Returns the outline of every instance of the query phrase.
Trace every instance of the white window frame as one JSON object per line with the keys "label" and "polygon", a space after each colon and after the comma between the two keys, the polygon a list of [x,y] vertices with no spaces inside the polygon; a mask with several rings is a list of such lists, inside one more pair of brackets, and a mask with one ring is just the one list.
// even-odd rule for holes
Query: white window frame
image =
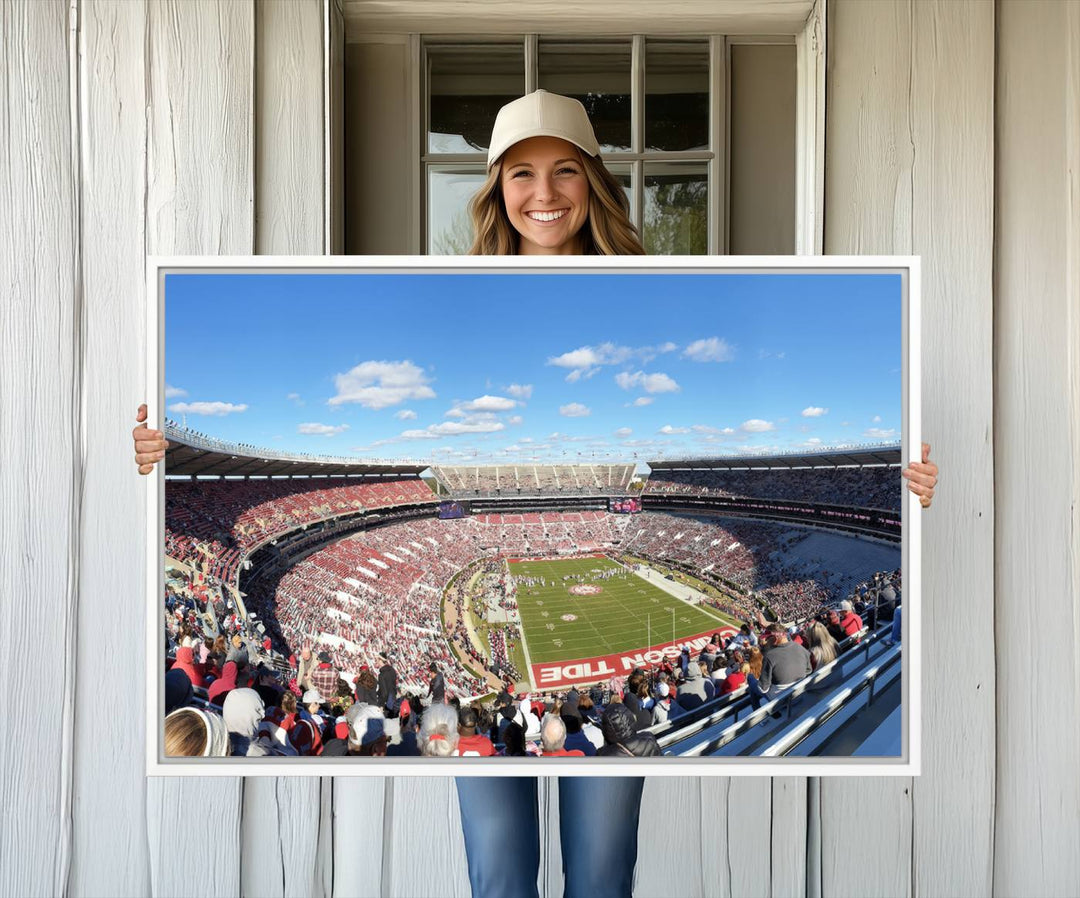
{"label": "white window frame", "polygon": [[[611,162],[631,162],[634,203],[631,218],[640,225],[644,206],[643,169],[647,161],[706,161],[708,174],[709,224],[707,247],[709,255],[727,255],[728,241],[729,121],[730,47],[735,44],[796,44],[796,226],[795,255],[815,255],[823,253],[825,99],[825,0],[816,0],[800,29],[765,35],[715,34],[709,37],[710,124],[709,137],[713,150],[654,154],[641,152],[644,135],[643,103],[632,103],[632,152],[611,157]],[[581,33],[572,24],[562,28],[555,22],[526,34],[503,31],[477,34],[434,33],[409,35],[412,80],[410,143],[413,198],[409,211],[410,250],[415,254],[426,254],[428,239],[426,164],[431,163],[476,163],[475,155],[427,153],[427,66],[425,42],[490,43],[522,40],[524,45],[526,93],[537,88],[538,37],[574,37]],[[665,33],[664,23],[657,23],[657,29],[643,28],[632,36],[631,84],[632,94],[643,98],[645,40],[695,36],[682,33]]]}

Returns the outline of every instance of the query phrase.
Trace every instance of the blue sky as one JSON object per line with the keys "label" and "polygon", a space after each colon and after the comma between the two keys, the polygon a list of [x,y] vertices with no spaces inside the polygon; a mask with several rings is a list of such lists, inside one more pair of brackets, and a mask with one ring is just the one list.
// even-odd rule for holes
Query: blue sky
{"label": "blue sky", "polygon": [[168,275],[166,282],[166,405],[168,416],[210,436],[286,451],[383,458],[402,457],[461,464],[524,461],[646,461],[651,458],[783,451],[898,440],[901,426],[901,283],[898,274],[716,274],[268,274]]}

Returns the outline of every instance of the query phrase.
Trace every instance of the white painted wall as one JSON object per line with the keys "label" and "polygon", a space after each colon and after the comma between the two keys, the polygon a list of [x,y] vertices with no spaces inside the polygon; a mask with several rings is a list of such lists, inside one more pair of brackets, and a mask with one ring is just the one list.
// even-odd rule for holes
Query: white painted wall
{"label": "white painted wall", "polygon": [[[323,252],[327,246],[327,144],[324,28],[338,17],[319,0],[209,3],[40,0],[5,3],[0,29],[4,113],[0,118],[0,276],[0,598],[4,620],[26,623],[0,627],[0,706],[10,737],[0,742],[0,895],[465,895],[467,886],[452,780],[153,780],[143,778],[142,489],[130,460],[131,412],[143,398],[143,253]],[[924,774],[919,780],[683,779],[647,782],[638,895],[1067,895],[1080,879],[1077,699],[1080,694],[1080,352],[1080,8],[1070,3],[830,2],[825,251],[915,253],[924,256],[924,422],[943,472],[939,497],[925,521]],[[548,828],[543,882],[559,895],[557,840]],[[51,713],[18,729],[27,689]]]}

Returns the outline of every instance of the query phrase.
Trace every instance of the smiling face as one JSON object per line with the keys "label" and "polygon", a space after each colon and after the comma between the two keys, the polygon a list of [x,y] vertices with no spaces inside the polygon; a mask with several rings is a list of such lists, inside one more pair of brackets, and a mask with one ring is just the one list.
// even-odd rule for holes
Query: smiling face
{"label": "smiling face", "polygon": [[518,252],[523,255],[575,255],[581,252],[580,232],[588,217],[589,185],[582,165],[580,151],[571,143],[554,137],[533,137],[515,144],[504,154],[501,165],[500,185],[508,218],[520,237]]}

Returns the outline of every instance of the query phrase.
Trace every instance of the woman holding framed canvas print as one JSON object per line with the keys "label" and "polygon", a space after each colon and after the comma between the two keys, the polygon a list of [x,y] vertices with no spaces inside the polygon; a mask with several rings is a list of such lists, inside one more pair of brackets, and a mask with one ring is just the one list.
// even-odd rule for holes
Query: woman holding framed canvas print
{"label": "woman holding framed canvas print", "polygon": [[[474,227],[473,255],[644,255],[623,188],[600,160],[598,143],[584,108],[577,100],[538,90],[507,104],[498,113],[489,145],[487,180],[469,205]],[[566,896],[630,896],[637,854],[637,833],[643,777],[561,777],[559,784],[561,842]],[[457,784],[473,898],[536,896],[539,865],[539,806],[536,777],[458,777]],[[923,444],[921,461],[911,464],[902,474],[925,508],[930,505],[937,479],[937,467],[929,459],[929,445]],[[138,470],[148,474],[167,448],[163,433],[140,424],[133,432]],[[136,421],[146,421],[146,406],[141,406]]]}

